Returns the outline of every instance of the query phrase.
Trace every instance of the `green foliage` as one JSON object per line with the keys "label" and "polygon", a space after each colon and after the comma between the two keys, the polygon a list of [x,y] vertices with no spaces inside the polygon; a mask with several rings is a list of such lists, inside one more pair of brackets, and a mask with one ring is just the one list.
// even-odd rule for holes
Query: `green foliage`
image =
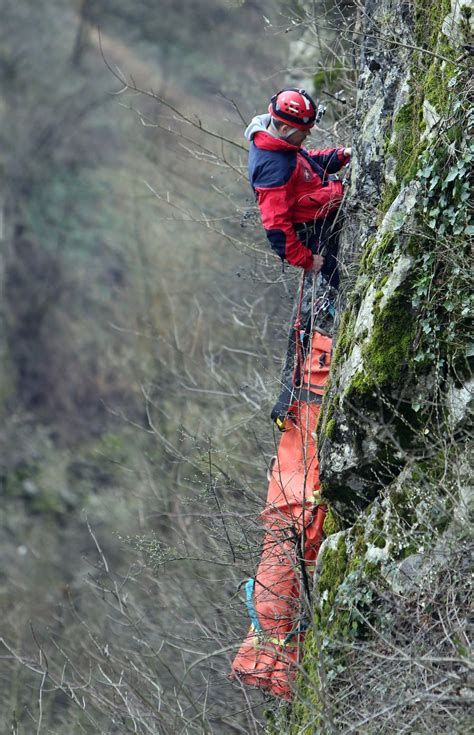
{"label": "green foliage", "polygon": [[[470,250],[469,238],[473,231],[469,213],[470,187],[469,174],[474,156],[474,147],[467,134],[474,118],[463,95],[463,73],[452,78],[450,89],[454,92],[458,89],[457,99],[451,104],[451,118],[445,134],[430,150],[430,155],[425,156],[417,176],[422,188],[419,216],[426,233],[425,248],[416,248],[415,279],[412,304],[419,314],[418,348],[414,359],[420,366],[435,365],[441,370],[464,359],[470,336],[469,316],[472,312],[473,301],[471,272],[467,265]],[[455,136],[450,142],[451,133]]]}
{"label": "green foliage", "polygon": [[[429,68],[426,74],[423,87],[424,98],[436,109],[437,113],[445,117],[449,116],[452,99],[449,90],[451,89],[458,70],[455,63],[441,63],[436,59]],[[453,52],[449,44],[443,44],[440,49],[440,52],[449,57]]]}
{"label": "green foliage", "polygon": [[322,87],[330,90],[335,83],[341,80],[345,73],[345,68],[341,66],[337,66],[319,70],[313,76],[313,81],[315,93],[318,93]]}
{"label": "green foliage", "polygon": [[[312,721],[316,732],[335,731],[327,702],[338,708],[338,695],[351,678],[352,652],[344,662],[344,652],[351,651],[351,635],[361,640],[370,632],[367,651],[385,630],[390,630],[397,612],[383,604],[388,584],[409,584],[397,566],[405,562],[409,571],[417,568],[417,559],[427,559],[444,534],[452,533],[456,520],[453,509],[459,506],[459,482],[455,444],[438,451],[449,431],[445,411],[446,378],[460,380],[459,366],[466,358],[469,335],[468,314],[472,312],[472,278],[469,263],[469,237],[474,233],[469,218],[470,177],[474,148],[468,137],[474,123],[469,96],[469,60],[461,67],[453,62],[457,54],[440,31],[451,4],[424,0],[415,4],[415,30],[418,45],[446,58],[413,52],[409,99],[393,120],[391,140],[385,151],[395,158],[395,182],[386,186],[380,210],[379,223],[405,186],[410,185],[417,198],[405,225],[385,232],[383,238],[372,235],[366,242],[355,289],[341,321],[334,362],[340,364],[351,352],[359,302],[367,291],[367,281],[373,288],[372,327],[362,342],[363,365],[345,388],[344,399],[356,406],[337,410],[341,399],[334,396],[324,402],[321,422],[320,441],[340,441],[337,422],[342,419],[357,434],[362,412],[389,429],[392,439],[381,438],[367,467],[359,469],[359,480],[376,478],[386,489],[359,514],[357,524],[346,530],[336,546],[324,549],[318,587],[322,592],[315,605],[315,629],[311,634],[300,682],[297,723],[290,732],[304,732]],[[395,259],[410,255],[410,271],[386,300],[385,294]],[[354,493],[324,484],[323,496],[337,501],[337,506],[354,503]],[[419,397],[406,397],[409,384],[418,385]],[[457,544],[463,536],[460,527],[453,538]],[[325,681],[326,672],[336,672],[333,680]],[[328,523],[333,533],[340,529]]]}
{"label": "green foliage", "polygon": [[295,704],[291,719],[298,722],[298,726],[294,725],[289,728],[290,733],[311,732],[307,723],[308,710],[311,714],[311,726],[318,729],[324,722],[324,684],[326,676],[332,677],[332,672],[336,673],[342,665],[340,661],[333,660],[330,650],[331,641],[346,633],[348,623],[347,614],[338,610],[334,605],[338,589],[344,580],[347,564],[347,551],[345,538],[341,535],[335,547],[325,549],[322,571],[317,583],[317,602],[314,608],[314,624],[305,637],[304,674],[300,676],[298,684],[299,694]]}
{"label": "green foliage", "polygon": [[432,0],[417,0],[414,4],[414,20],[416,41],[421,48],[427,48],[431,50],[436,50],[440,41],[440,33],[442,24],[445,18],[451,10],[451,4],[450,0],[441,0],[437,3]]}
{"label": "green foliage", "polygon": [[[461,359],[467,338],[467,318],[472,306],[469,270],[465,267],[468,250],[466,239],[472,231],[467,205],[470,196],[469,171],[474,153],[474,147],[464,133],[472,127],[472,113],[465,95],[466,71],[457,69],[454,65],[416,53],[413,62],[421,61],[422,72],[413,79],[410,100],[399,111],[393,123],[393,141],[388,152],[396,158],[395,175],[398,183],[386,187],[382,208],[384,213],[403,185],[413,180],[421,183],[422,195],[418,200],[415,215],[421,234],[408,239],[392,232],[386,232],[375,248],[373,238],[368,240],[361,261],[361,274],[369,272],[378,280],[378,287],[373,304],[374,326],[369,343],[363,345],[364,369],[355,375],[345,393],[350,400],[365,395],[375,386],[383,387],[398,382],[402,368],[413,360],[419,366],[428,366],[436,362],[441,370],[444,364]],[[412,285],[405,284],[402,292],[395,293],[381,313],[378,306],[387,276],[381,276],[381,269],[390,267],[388,256],[397,243],[402,252],[404,248],[415,258]],[[423,19],[422,35],[428,44],[437,43],[443,15],[438,6],[427,2],[417,4],[417,24]],[[436,105],[438,114],[447,116],[448,122],[439,122],[438,127],[443,126],[443,136],[432,140],[424,132],[422,109],[424,98]],[[343,337],[338,341],[337,358],[348,351],[346,336],[355,317],[347,310],[342,319]],[[448,55],[454,53],[444,40],[442,51]],[[438,97],[436,101],[430,94],[435,87]],[[413,343],[417,348],[412,355]]]}
{"label": "green foliage", "polygon": [[[392,141],[387,141],[388,153],[396,159],[395,171],[396,183],[387,185],[384,190],[381,212],[385,213],[403,184],[413,179],[420,166],[420,157],[426,152],[426,157],[431,157],[431,148],[428,137],[423,135],[426,127],[423,114],[423,104],[425,100],[435,107],[436,114],[448,117],[452,100],[450,89],[456,70],[456,65],[417,51],[413,57],[413,68],[416,72],[410,82],[411,91],[409,100],[398,112],[393,122],[392,131]],[[429,0],[418,0],[415,4],[415,32],[419,46],[454,60],[455,52],[440,32],[442,23],[451,8],[450,0],[444,0],[440,5]]]}

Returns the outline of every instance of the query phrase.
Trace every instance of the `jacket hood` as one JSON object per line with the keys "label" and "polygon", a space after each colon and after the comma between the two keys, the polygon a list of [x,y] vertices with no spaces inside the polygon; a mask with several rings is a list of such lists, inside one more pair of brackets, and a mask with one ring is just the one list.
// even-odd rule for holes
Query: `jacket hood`
{"label": "jacket hood", "polygon": [[245,138],[251,142],[256,132],[266,132],[271,118],[270,114],[262,114],[254,117],[248,126],[245,131]]}
{"label": "jacket hood", "polygon": [[254,117],[245,131],[245,138],[250,141],[255,143],[258,148],[270,150],[298,150],[301,146],[294,145],[281,138],[276,137],[269,132],[268,127],[271,118],[270,114],[262,114]]}

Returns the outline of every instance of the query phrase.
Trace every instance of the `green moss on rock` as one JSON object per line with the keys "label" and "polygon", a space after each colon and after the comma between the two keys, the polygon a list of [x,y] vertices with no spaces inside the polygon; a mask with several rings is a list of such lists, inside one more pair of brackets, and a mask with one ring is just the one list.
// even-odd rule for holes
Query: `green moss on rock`
{"label": "green moss on rock", "polygon": [[415,0],[414,5],[414,23],[416,40],[421,49],[428,48],[434,51],[438,45],[442,24],[445,18],[451,12],[451,0]]}
{"label": "green moss on rock", "polygon": [[326,514],[323,527],[324,533],[326,537],[343,530],[342,525],[342,521],[338,515],[335,512],[333,508],[329,507]]}
{"label": "green moss on rock", "polygon": [[399,380],[404,367],[409,361],[411,345],[415,334],[415,324],[410,301],[405,293],[399,292],[392,296],[382,310],[376,310],[373,328],[370,341],[364,345],[362,350],[363,362],[363,369],[356,373],[345,393],[346,400],[354,400],[365,394],[372,392],[376,388],[382,388],[388,385],[395,386]]}
{"label": "green moss on rock", "polygon": [[342,315],[341,321],[337,332],[337,336],[334,353],[332,359],[331,367],[334,371],[334,367],[339,363],[342,355],[346,354],[350,347],[353,335],[351,325],[351,309],[346,308]]}
{"label": "green moss on rock", "polygon": [[334,436],[336,427],[336,420],[332,417],[330,420],[326,422],[324,429],[324,433],[328,438],[332,438]]}
{"label": "green moss on rock", "polygon": [[347,551],[345,538],[342,534],[335,549],[327,548],[324,553],[324,561],[321,574],[318,581],[318,589],[320,604],[319,610],[317,614],[320,622],[326,621],[331,612],[339,584],[343,581],[347,565]]}
{"label": "green moss on rock", "polygon": [[422,106],[423,94],[420,89],[411,96],[410,101],[400,109],[394,121],[393,128],[395,139],[390,147],[389,152],[396,160],[395,174],[398,184],[413,178],[417,170],[419,157],[426,145],[420,141],[423,124],[423,110]]}

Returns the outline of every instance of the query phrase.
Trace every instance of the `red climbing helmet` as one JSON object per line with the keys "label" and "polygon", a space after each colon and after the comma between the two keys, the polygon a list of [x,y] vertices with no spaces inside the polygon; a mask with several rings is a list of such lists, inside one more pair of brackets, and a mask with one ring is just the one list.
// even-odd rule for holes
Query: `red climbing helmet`
{"label": "red climbing helmet", "polygon": [[274,118],[297,128],[304,129],[308,129],[312,127],[315,121],[316,115],[316,104],[309,94],[304,89],[288,88],[281,91],[272,96],[268,110]]}

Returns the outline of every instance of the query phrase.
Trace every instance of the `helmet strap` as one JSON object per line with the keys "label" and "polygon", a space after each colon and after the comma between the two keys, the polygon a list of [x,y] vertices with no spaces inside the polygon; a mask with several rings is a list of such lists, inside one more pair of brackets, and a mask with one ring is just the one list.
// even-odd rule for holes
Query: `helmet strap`
{"label": "helmet strap", "polygon": [[290,129],[290,131],[284,136],[279,136],[284,140],[288,140],[288,138],[296,132],[301,132],[301,130],[303,129],[294,127]]}
{"label": "helmet strap", "polygon": [[[290,128],[290,131],[285,134],[287,135],[282,135],[280,131],[274,124],[274,119],[272,116],[270,119],[270,132],[273,136],[283,140],[287,140],[293,133],[298,131],[301,129],[294,127]],[[283,123],[288,125],[290,123]]]}

